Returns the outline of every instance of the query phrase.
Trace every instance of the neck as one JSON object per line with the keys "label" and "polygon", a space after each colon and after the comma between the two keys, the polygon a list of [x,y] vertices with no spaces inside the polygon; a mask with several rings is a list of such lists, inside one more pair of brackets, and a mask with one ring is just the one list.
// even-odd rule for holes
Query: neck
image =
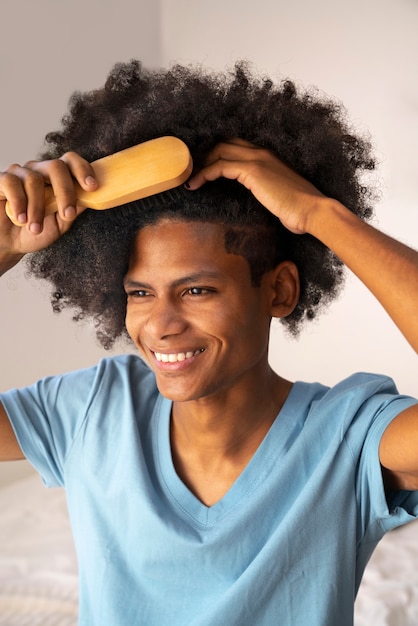
{"label": "neck", "polygon": [[[245,383],[218,395],[182,403],[174,403],[171,424],[171,443],[174,464],[179,475],[192,491],[205,503],[213,503],[221,497],[245,467],[264,438],[284,403],[292,385],[289,381],[284,380],[269,368],[266,374],[249,386]],[[216,485],[215,491],[205,492],[204,487],[209,484]]]}
{"label": "neck", "polygon": [[267,374],[249,388],[242,385],[213,396],[192,401],[173,403],[172,422],[174,432],[195,448],[203,448],[228,449],[241,438],[245,439],[246,434],[265,426],[269,428],[279,411],[291,388],[291,384],[277,375],[270,368]]}

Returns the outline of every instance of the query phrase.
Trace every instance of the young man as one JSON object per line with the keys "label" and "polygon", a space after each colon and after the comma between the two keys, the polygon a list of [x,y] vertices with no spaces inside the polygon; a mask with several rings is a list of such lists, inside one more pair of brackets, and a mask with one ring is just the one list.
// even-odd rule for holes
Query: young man
{"label": "young man", "polygon": [[[54,307],[72,306],[95,320],[104,347],[126,330],[141,355],[105,359],[94,368],[44,380],[30,388],[2,394],[0,450],[3,459],[28,457],[48,485],[65,485],[80,567],[80,624],[119,626],[129,624],[159,625],[352,625],[354,599],[368,558],[384,533],[418,515],[418,406],[415,399],[400,396],[389,378],[358,373],[330,389],[319,384],[290,383],[271,370],[267,359],[270,319],[279,317],[293,333],[336,295],[341,282],[341,262],[349,267],[378,299],[412,346],[417,350],[418,254],[365,223],[369,198],[360,180],[361,171],[373,167],[368,144],[350,133],[338,106],[297,93],[289,81],[275,88],[269,80],[257,80],[240,64],[232,77],[213,76],[178,66],[167,72],[146,72],[136,63],[116,67],[102,90],[76,96],[62,131],[49,136],[52,159],[9,168],[0,179],[1,198],[9,200],[16,225],[0,212],[0,256],[4,272],[30,251],[32,272],[54,283]],[[89,161],[149,138],[171,133],[187,141],[197,166],[185,189],[105,212],[83,211],[76,205],[72,177],[88,190],[96,187]],[[52,184],[59,206],[59,214],[44,217],[43,184]]]}

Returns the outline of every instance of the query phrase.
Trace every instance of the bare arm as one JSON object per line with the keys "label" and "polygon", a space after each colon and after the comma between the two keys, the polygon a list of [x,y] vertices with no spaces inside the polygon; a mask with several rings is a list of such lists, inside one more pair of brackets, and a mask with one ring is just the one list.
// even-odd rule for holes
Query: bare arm
{"label": "bare arm", "polygon": [[308,232],[314,235],[335,252],[339,257],[358,277],[376,297],[416,352],[418,351],[418,253],[360,220],[344,207],[334,201],[329,201],[329,207],[326,202],[319,207]]}
{"label": "bare arm", "polygon": [[[237,180],[247,187],[262,204],[282,221],[287,228],[297,234],[309,233],[324,243],[350,268],[375,296],[401,331],[414,350],[418,353],[418,253],[362,221],[337,201],[323,196],[319,191],[277,159],[272,153],[238,139],[217,146],[208,157],[207,165],[189,181],[190,190],[196,189],[209,180],[214,180],[221,176]],[[397,416],[383,435],[380,448],[380,458],[387,487],[418,489],[418,404]]]}
{"label": "bare arm", "polygon": [[[337,214],[333,219],[328,217],[329,211],[318,212],[316,224],[312,232],[334,251],[373,293],[391,317],[415,351],[418,352],[418,253],[413,250],[364,223],[342,207],[331,205],[330,211]],[[390,490],[402,489],[413,490],[418,489],[418,404],[397,415],[382,436],[379,453],[386,488]]]}
{"label": "bare arm", "polygon": [[[0,276],[16,265],[25,254],[39,250],[51,244],[70,228],[72,223],[82,209],[76,205],[76,199],[73,184],[73,178],[77,179],[81,186],[88,190],[94,190],[97,185],[93,178],[93,172],[89,164],[73,152],[58,160],[41,162],[31,162],[23,167],[14,164],[5,172],[0,173]],[[4,408],[0,402],[0,461],[18,460],[24,458]],[[59,213],[44,217],[44,189],[46,184],[52,185],[59,207]],[[5,210],[6,199],[10,202],[13,213],[13,223],[7,216]],[[7,355],[2,355],[2,359],[7,359]]]}
{"label": "bare arm", "polygon": [[25,458],[21,449],[18,443],[15,435],[7,415],[1,403],[0,404],[0,460],[4,461],[21,460]]}

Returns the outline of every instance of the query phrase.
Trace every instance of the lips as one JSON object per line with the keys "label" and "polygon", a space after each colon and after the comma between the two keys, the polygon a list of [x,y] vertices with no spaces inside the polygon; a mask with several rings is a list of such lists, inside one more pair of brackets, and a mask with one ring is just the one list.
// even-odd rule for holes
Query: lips
{"label": "lips", "polygon": [[180,352],[164,353],[154,352],[154,355],[157,361],[164,363],[173,363],[182,362],[188,360],[204,351],[204,348],[201,348],[194,351]]}

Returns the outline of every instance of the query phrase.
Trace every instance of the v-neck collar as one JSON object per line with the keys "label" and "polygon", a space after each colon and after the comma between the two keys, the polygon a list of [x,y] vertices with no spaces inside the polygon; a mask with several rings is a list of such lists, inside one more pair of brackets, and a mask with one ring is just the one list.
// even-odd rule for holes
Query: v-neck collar
{"label": "v-neck collar", "polygon": [[[257,489],[286,450],[289,437],[298,427],[295,421],[298,414],[296,407],[298,394],[296,388],[304,383],[294,383],[279,413],[254,454],[244,469],[222,498],[213,505],[209,507],[202,503],[188,488],[179,477],[175,469],[172,457],[170,438],[170,420],[172,405],[171,401],[159,396],[156,404],[153,419],[157,420],[157,427],[154,431],[154,448],[156,455],[156,463],[160,476],[174,503],[187,516],[201,526],[211,526],[238,506],[244,498]],[[290,419],[284,418],[288,415]]]}

